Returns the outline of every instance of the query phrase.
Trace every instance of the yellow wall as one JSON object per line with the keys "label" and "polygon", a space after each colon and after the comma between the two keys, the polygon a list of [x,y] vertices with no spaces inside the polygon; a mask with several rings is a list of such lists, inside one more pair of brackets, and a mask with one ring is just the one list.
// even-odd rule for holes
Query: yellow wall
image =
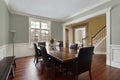
{"label": "yellow wall", "polygon": [[97,16],[99,17],[92,18],[88,20],[88,27],[89,25],[88,30],[88,36],[91,36],[89,37],[93,36],[101,29],[106,25],[106,19],[105,15],[101,15],[103,16]]}
{"label": "yellow wall", "polygon": [[88,29],[86,30],[88,30],[87,34],[89,38],[89,44],[91,40],[92,35],[93,36],[101,29],[106,25],[106,15],[101,15],[93,18],[91,18],[85,21],[79,23],[73,24],[73,29],[76,27],[80,26],[81,24],[88,23]]}

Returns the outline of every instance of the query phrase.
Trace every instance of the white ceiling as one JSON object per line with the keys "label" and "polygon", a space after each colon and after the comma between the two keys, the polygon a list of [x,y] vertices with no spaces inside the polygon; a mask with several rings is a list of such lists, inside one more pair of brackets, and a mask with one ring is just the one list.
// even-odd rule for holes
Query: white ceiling
{"label": "white ceiling", "polygon": [[105,0],[7,0],[8,8],[9,6],[10,11],[14,12],[18,12],[28,14],[39,16],[45,17],[49,18],[62,20],[78,12],[80,12],[88,8],[101,3],[104,1],[107,1]]}

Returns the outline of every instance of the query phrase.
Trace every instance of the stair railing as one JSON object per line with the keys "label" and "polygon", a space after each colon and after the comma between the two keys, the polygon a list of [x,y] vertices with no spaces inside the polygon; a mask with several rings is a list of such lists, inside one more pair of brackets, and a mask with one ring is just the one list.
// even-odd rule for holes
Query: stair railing
{"label": "stair railing", "polygon": [[92,47],[94,43],[95,44],[102,39],[104,39],[102,38],[106,36],[106,26],[103,27],[103,28],[98,31],[95,35],[91,37],[91,45]]}
{"label": "stair railing", "polygon": [[82,49],[84,45],[84,41],[89,37],[87,36],[83,38],[82,39]]}

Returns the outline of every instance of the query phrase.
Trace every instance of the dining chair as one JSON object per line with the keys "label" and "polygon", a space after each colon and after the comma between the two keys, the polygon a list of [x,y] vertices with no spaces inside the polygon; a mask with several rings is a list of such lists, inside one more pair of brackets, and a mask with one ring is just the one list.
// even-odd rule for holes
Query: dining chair
{"label": "dining chair", "polygon": [[38,46],[40,47],[40,45],[46,46],[46,42],[38,42]]}
{"label": "dining chair", "polygon": [[78,49],[78,45],[79,44],[75,43],[70,45],[70,49],[77,50]]}
{"label": "dining chair", "polygon": [[63,41],[56,41],[60,44],[57,46],[62,47],[63,47]]}
{"label": "dining chair", "polygon": [[45,66],[50,66],[50,58],[48,54],[47,53],[46,47],[42,45],[40,45],[41,52],[42,54],[43,62]]}
{"label": "dining chair", "polygon": [[[40,47],[42,55],[43,61],[42,66],[41,73],[46,72],[47,76],[50,76],[51,74],[52,69],[51,64],[51,59],[47,53],[46,47],[42,45],[40,45]],[[45,78],[47,78],[46,76]]]}
{"label": "dining chair", "polygon": [[40,58],[41,60],[42,57],[41,50],[37,48],[37,47],[36,43],[33,43],[34,47],[35,55],[34,62],[37,64]]}
{"label": "dining chair", "polygon": [[[42,72],[45,70],[46,73],[47,71],[48,75],[56,75],[57,71],[58,73],[58,67],[60,70],[59,66],[60,68],[60,62],[56,61],[56,60],[51,58],[48,54],[45,46],[42,45],[40,46],[43,60],[43,65]],[[49,71],[52,70],[52,73]],[[54,78],[55,78],[55,77],[54,76]]]}
{"label": "dining chair", "polygon": [[93,45],[92,47],[88,47],[80,48],[77,59],[75,62],[72,62],[66,65],[68,66],[66,67],[68,71],[72,72],[75,77],[75,80],[77,77],[77,80],[78,80],[78,75],[87,71],[89,71],[90,80],[92,80],[91,69],[92,57],[94,49]]}

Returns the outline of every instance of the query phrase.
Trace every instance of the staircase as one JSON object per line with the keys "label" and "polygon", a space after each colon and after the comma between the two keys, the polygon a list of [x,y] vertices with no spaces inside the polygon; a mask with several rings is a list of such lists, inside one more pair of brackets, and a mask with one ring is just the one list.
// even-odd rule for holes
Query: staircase
{"label": "staircase", "polygon": [[106,26],[103,27],[103,28],[98,31],[95,35],[91,37],[91,45],[95,46],[95,53],[98,54],[105,54],[106,50]]}
{"label": "staircase", "polygon": [[91,37],[91,43],[85,43],[83,42],[87,41],[88,37],[90,40],[90,36],[89,38],[88,36],[82,39],[82,47],[90,46],[90,45],[95,47],[95,53],[101,54],[105,54],[106,50],[106,26],[103,27],[103,28],[99,30],[96,34]]}
{"label": "staircase", "polygon": [[95,53],[98,54],[105,54],[106,52],[106,37],[102,38],[104,39],[101,39],[100,43],[99,41],[95,46],[94,44],[95,48]]}

